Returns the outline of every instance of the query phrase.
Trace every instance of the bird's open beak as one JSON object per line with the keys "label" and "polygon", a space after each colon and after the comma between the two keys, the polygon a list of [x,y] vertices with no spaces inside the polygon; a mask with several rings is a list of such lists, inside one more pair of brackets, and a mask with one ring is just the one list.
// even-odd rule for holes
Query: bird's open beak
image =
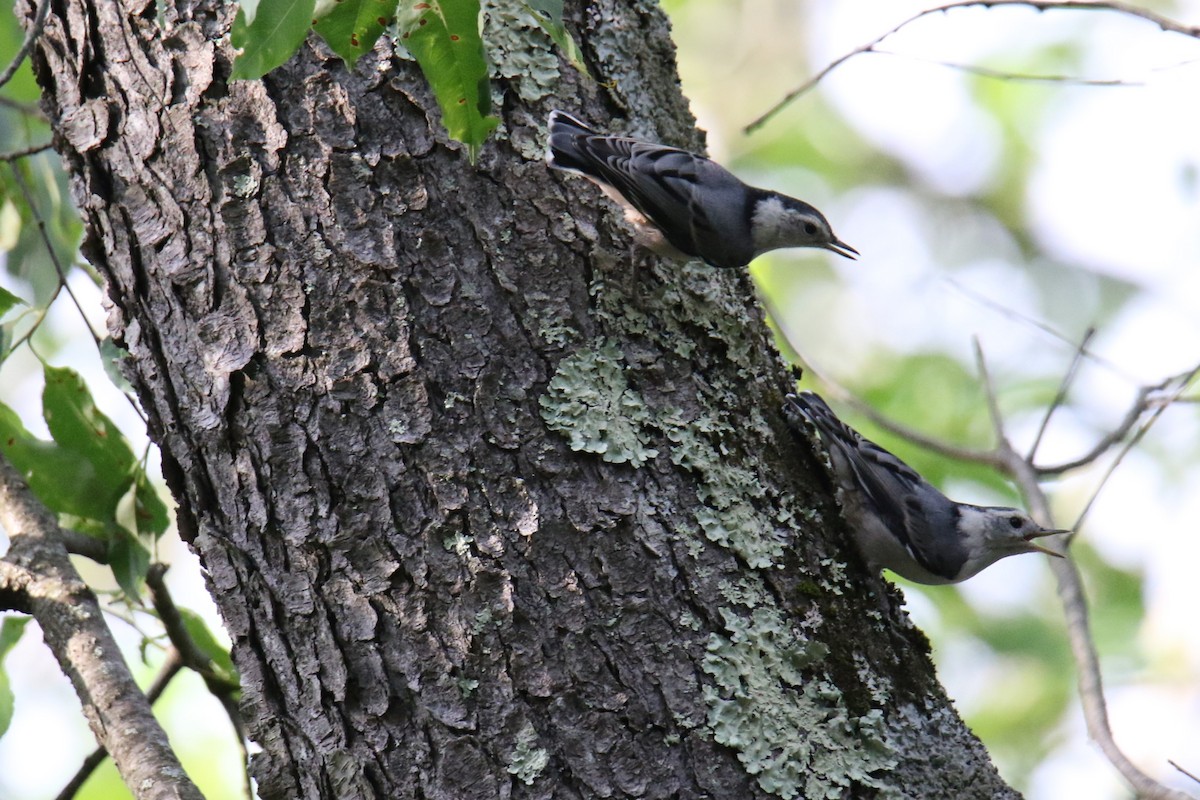
{"label": "bird's open beak", "polygon": [[845,243],[835,239],[833,242],[824,245],[824,248],[843,256],[852,260],[856,259],[860,255],[857,250]]}
{"label": "bird's open beak", "polygon": [[1071,530],[1061,529],[1055,529],[1051,530],[1043,530],[1027,535],[1025,540],[1030,550],[1040,552],[1050,556],[1062,558],[1064,554],[1050,549],[1035,542],[1032,540],[1054,535],[1071,533]]}

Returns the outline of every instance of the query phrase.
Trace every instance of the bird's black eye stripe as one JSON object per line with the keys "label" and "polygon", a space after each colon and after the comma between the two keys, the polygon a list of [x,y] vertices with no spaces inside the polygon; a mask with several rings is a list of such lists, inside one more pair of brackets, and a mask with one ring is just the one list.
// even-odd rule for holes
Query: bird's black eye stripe
{"label": "bird's black eye stripe", "polygon": [[1009,518],[1008,522],[1013,529],[1020,529],[1023,524],[1023,520],[1018,516],[1014,515]]}

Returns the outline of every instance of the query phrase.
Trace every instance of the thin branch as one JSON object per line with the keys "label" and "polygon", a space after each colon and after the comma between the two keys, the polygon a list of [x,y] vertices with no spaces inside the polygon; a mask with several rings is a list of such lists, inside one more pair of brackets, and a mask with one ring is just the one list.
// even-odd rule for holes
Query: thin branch
{"label": "thin branch", "polygon": [[[1073,526],[1072,530],[1077,532],[1099,496],[1104,487],[1125,457],[1144,437],[1153,425],[1172,403],[1168,401],[1157,406],[1152,413],[1133,435],[1108,467]],[[1182,381],[1174,393],[1174,397],[1180,396],[1190,385],[1192,381],[1200,371],[1200,365],[1196,366]]]}
{"label": "thin branch", "polygon": [[70,554],[82,556],[101,564],[108,564],[108,549],[103,540],[68,529],[61,529],[63,545]]}
{"label": "thin branch", "polygon": [[820,368],[800,351],[791,335],[784,317],[780,314],[769,297],[763,295],[760,299],[767,313],[784,339],[808,371],[829,389],[830,395],[845,403],[880,427],[928,451],[956,460],[989,465],[996,468],[1002,467],[1003,463],[993,452],[960,446],[915,430],[895,421],[880,413]]}
{"label": "thin branch", "polygon": [[34,202],[33,194],[21,173],[21,169],[13,169],[12,173],[26,203],[37,221],[37,226],[40,236],[58,276],[61,285],[71,299],[94,342],[98,352],[102,341],[92,328],[80,302],[68,284],[66,274],[66,270],[59,259],[47,232],[45,221]]}
{"label": "thin branch", "polygon": [[[108,750],[101,745],[87,756],[77,771],[56,797],[56,800],[71,800],[80,790],[94,771],[108,756]],[[177,651],[169,650],[167,658],[151,686],[146,690],[146,700],[151,705],[155,704],[175,676],[183,669],[184,665]]]}
{"label": "thin branch", "polygon": [[0,571],[7,591],[24,595],[50,649],[73,684],[94,735],[109,750],[125,784],[137,800],[202,800],[201,794],[185,774],[165,735],[124,661],[96,599],[70,563],[55,516],[32,493],[18,472],[4,457],[0,455],[0,523],[9,533],[10,547]]}
{"label": "thin branch", "polygon": [[[1156,800],[1191,800],[1187,795],[1163,786],[1133,764],[1115,742],[1108,715],[1099,660],[1090,628],[1088,605],[1080,573],[1069,551],[1065,558],[1050,558],[1049,563],[1056,580],[1058,594],[1063,607],[1068,638],[1077,670],[1080,699],[1090,739],[1095,741],[1109,761],[1134,789],[1139,798],[1152,798]],[[1054,527],[1054,521],[1046,498],[1039,485],[1037,473],[1029,464],[1014,453],[1010,464],[1012,477],[1020,489],[1033,516],[1043,526]]]}
{"label": "thin branch", "polygon": [[49,0],[41,0],[33,20],[27,30],[25,39],[10,63],[0,75],[0,88],[10,81],[26,58],[36,40],[43,30],[48,13],[50,4]]}
{"label": "thin branch", "polygon": [[1032,463],[1053,415],[1058,408],[1064,403],[1066,396],[1078,372],[1088,345],[1096,332],[1095,327],[1089,327],[1085,332],[1062,379],[1051,404],[1044,416],[1025,460]]}
{"label": "thin branch", "polygon": [[[37,222],[39,234],[48,255],[59,277],[59,281],[52,296],[29,331],[13,342],[8,351],[9,355],[22,344],[29,342],[32,351],[32,337],[46,316],[49,310],[61,291],[65,291],[74,305],[82,322],[92,339],[98,356],[104,358],[102,350],[103,339],[95,331],[89,322],[81,304],[68,283],[66,272],[50,240],[45,221],[35,203],[32,193],[19,169],[13,169],[12,173],[21,191],[23,198]],[[137,416],[145,423],[147,419],[144,412],[131,395],[125,392],[121,392]]]}
{"label": "thin branch", "polygon": [[1145,82],[1120,79],[1091,79],[1074,76],[1045,74],[1040,75],[1008,72],[1007,71],[935,59],[888,50],[873,48],[869,53],[900,58],[947,68],[990,79],[1015,82],[1050,83],[1065,85],[1099,87],[1137,87],[1144,86]]}
{"label": "thin branch", "polygon": [[1200,783],[1200,778],[1182,767],[1173,760],[1168,759],[1168,764],[1169,764],[1178,771],[1195,782]]}
{"label": "thin branch", "polygon": [[1027,7],[1041,11],[1052,10],[1069,10],[1110,11],[1150,21],[1164,31],[1178,33],[1200,39],[1200,27],[1187,26],[1151,11],[1122,2],[1099,2],[1088,0],[962,0],[924,10],[910,17],[871,41],[852,50],[837,58],[811,78],[792,91],[743,129],[744,133],[749,134],[761,127],[795,99],[809,91],[835,69],[851,58],[860,54],[875,51],[879,44],[910,24],[926,16],[959,8],[981,6],[988,8],[1007,6]]}
{"label": "thin branch", "polygon": [[18,101],[8,97],[0,95],[0,106],[10,108],[26,116],[46,121],[46,117],[44,113],[36,104]]}
{"label": "thin branch", "polygon": [[[1186,383],[1192,379],[1200,365],[1191,370],[1168,378],[1156,384],[1140,387],[1134,400],[1125,416],[1115,429],[1100,439],[1090,451],[1073,460],[1049,466],[1034,466],[1035,471],[1041,476],[1054,476],[1090,464],[1124,439],[1134,427],[1146,410],[1159,407],[1164,404],[1155,397],[1156,393],[1162,392],[1172,383],[1182,380]],[[1178,401],[1171,399],[1164,403],[1168,405]]]}
{"label": "thin branch", "polygon": [[11,162],[46,151],[52,148],[52,143],[44,143],[33,145],[20,149],[4,153],[0,153],[0,162]]}
{"label": "thin branch", "polygon": [[994,385],[990,375],[979,339],[976,335],[972,340],[977,367],[983,386],[995,438],[997,454],[1006,459],[1014,452],[1005,432],[1002,414],[1001,414]]}
{"label": "thin branch", "polygon": [[[151,565],[147,573],[146,582],[154,607],[172,645],[178,651],[186,666],[201,675],[212,692],[219,697],[228,696],[240,689],[240,687],[214,672],[212,661],[196,644],[189,632],[164,580],[168,566],[159,562]],[[240,733],[240,718],[234,722]]]}
{"label": "thin branch", "polygon": [[252,797],[252,786],[249,773],[249,755],[245,744],[246,736],[237,700],[240,685],[215,672],[211,659],[196,644],[189,632],[164,580],[168,567],[161,563],[154,563],[148,570],[146,581],[154,607],[174,648],[180,655],[185,665],[200,675],[209,691],[223,707],[232,725],[241,754],[242,768],[248,797]]}
{"label": "thin branch", "polygon": [[[953,278],[947,277],[942,279],[954,289],[969,299],[998,313],[1005,318],[1026,324],[1060,342],[1069,346],[1073,349],[1077,347],[1075,340],[1043,321],[1005,305],[991,298],[977,292]],[[1085,347],[1083,354],[1094,363],[1104,367],[1133,384],[1139,383],[1137,378],[1110,360]]]}

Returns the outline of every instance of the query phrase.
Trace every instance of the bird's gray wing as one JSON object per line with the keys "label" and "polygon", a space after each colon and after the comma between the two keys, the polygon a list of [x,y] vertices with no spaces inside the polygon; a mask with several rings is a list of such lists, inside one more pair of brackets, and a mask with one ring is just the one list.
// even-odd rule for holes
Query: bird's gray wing
{"label": "bird's gray wing", "polygon": [[879,513],[916,562],[933,574],[949,579],[957,576],[967,555],[958,535],[958,516],[955,504],[928,483],[914,470],[890,452],[860,437],[858,450],[860,458],[856,474],[860,483]]}
{"label": "bird's gray wing", "polygon": [[619,137],[587,136],[587,147],[598,176],[618,190],[636,210],[658,227],[673,246],[689,255],[702,257],[717,266],[742,266],[750,260],[752,246],[749,240],[742,242],[732,234],[745,226],[746,188],[731,173],[708,159],[683,150]]}
{"label": "bird's gray wing", "polygon": [[862,437],[854,430],[842,425],[853,437],[850,441],[841,436],[837,442],[847,453],[847,461],[856,483],[876,513],[897,536],[904,539],[910,530],[919,530],[923,523],[921,507],[911,507],[909,500],[914,497],[923,480],[913,469],[889,451]]}

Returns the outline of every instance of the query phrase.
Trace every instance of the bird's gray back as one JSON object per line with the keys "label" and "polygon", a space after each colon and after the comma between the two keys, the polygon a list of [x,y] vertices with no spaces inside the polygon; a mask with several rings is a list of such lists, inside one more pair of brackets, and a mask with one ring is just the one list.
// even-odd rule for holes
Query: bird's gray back
{"label": "bird's gray back", "polygon": [[856,483],[870,508],[907,548],[918,563],[936,575],[955,576],[967,559],[966,550],[956,534],[958,522],[957,506],[894,454],[866,439],[840,421],[826,408],[827,414],[810,415],[830,450],[836,448],[850,479]]}
{"label": "bird's gray back", "polygon": [[621,137],[592,136],[586,138],[586,155],[595,166],[597,174],[612,185],[644,216],[658,226],[671,244],[688,255],[702,256],[715,266],[732,267],[748,264],[754,254],[747,221],[748,188],[727,170],[708,159],[682,150]]}

